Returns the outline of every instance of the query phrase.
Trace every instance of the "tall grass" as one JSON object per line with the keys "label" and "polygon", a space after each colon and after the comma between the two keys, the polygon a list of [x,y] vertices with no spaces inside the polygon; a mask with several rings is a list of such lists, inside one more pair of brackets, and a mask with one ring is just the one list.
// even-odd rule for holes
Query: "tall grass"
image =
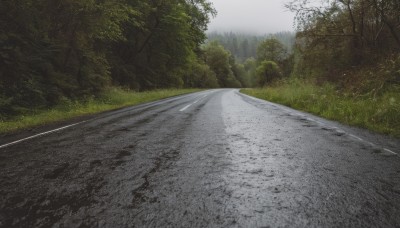
{"label": "tall grass", "polygon": [[178,95],[199,91],[196,89],[171,89],[142,92],[136,92],[124,90],[117,88],[111,88],[96,98],[92,98],[80,101],[74,101],[66,100],[57,106],[47,110],[33,110],[29,114],[17,116],[11,119],[4,120],[0,120],[0,133],[7,133],[22,129],[38,126],[65,120],[77,117],[125,107],[153,101]]}
{"label": "tall grass", "polygon": [[338,121],[347,124],[366,128],[374,131],[392,135],[400,138],[400,86],[391,86],[379,94],[375,94],[357,95],[336,90],[334,86],[329,84],[318,86],[312,83],[304,81],[291,79],[280,83],[272,87],[256,89],[244,89],[240,92],[259,98],[282,104],[297,109],[315,114],[329,119]]}

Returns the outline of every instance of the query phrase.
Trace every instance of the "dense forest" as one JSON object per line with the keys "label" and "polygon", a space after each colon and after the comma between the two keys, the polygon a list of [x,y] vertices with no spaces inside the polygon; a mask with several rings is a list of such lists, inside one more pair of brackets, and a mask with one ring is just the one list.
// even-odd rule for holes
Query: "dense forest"
{"label": "dense forest", "polygon": [[[205,88],[218,87],[241,87],[241,83],[235,78],[233,58],[217,44],[204,46],[209,18],[217,14],[208,0],[176,0],[164,1],[114,0],[95,1],[89,0],[78,1],[62,0],[14,0],[16,1],[0,1],[0,118],[7,118],[36,109],[51,107],[67,100],[83,99],[96,96],[111,85],[138,91],[165,88],[201,87]],[[212,58],[222,58],[222,62],[229,65],[223,72],[216,66],[208,66]]]}

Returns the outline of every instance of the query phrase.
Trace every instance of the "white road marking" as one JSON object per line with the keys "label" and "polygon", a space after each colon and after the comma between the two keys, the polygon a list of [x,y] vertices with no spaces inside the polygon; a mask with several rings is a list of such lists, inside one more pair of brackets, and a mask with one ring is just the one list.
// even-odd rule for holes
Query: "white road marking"
{"label": "white road marking", "polygon": [[[41,133],[25,138],[12,142],[2,145],[0,145],[0,149],[26,141],[32,139],[45,135],[49,134],[66,129],[83,123],[88,121],[82,121],[77,123],[66,126],[49,131]],[[181,98],[184,97],[192,95],[193,94],[189,94],[174,98],[167,99],[160,101],[156,101],[152,104],[149,106],[142,107],[142,108],[146,108],[156,106],[165,102],[169,102],[174,101],[179,99],[183,99]],[[209,94],[207,94],[197,101],[194,103],[196,103],[203,98],[212,93],[216,91],[212,91],[211,93],[208,93],[208,91],[203,91]],[[183,111],[191,106],[192,104],[186,107],[181,111]],[[199,92],[202,93],[204,93],[203,92]]]}
{"label": "white road marking", "polygon": [[22,139],[9,143],[5,144],[0,146],[0,149],[3,148],[16,144],[21,142],[35,138],[52,133],[66,129],[77,125],[88,121],[83,121],[81,122],[80,122],[66,126],[49,131],[37,134],[26,138]]}
{"label": "white road marking", "polygon": [[209,95],[210,94],[207,94],[205,95],[199,99],[192,103],[186,106],[179,110],[181,112],[185,111],[187,109],[193,105],[197,103],[201,100]]}
{"label": "white road marking", "polygon": [[179,110],[181,112],[185,111],[187,109],[191,106],[192,106],[193,102],[192,104],[190,104]]}
{"label": "white road marking", "polygon": [[384,149],[383,147],[384,151],[397,155],[397,153],[385,148]]}
{"label": "white road marking", "polygon": [[349,134],[349,136],[354,138],[360,141],[364,141],[364,140],[357,136],[352,134]]}

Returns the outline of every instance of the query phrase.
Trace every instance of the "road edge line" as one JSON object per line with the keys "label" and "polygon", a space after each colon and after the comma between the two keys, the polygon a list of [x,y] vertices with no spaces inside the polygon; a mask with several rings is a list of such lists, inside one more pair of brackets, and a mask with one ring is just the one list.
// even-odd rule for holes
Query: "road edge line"
{"label": "road edge line", "polygon": [[10,146],[13,145],[26,141],[32,139],[42,136],[46,135],[63,130],[86,122],[88,121],[82,121],[77,123],[76,123],[52,130],[44,132],[31,136],[18,140],[2,145],[0,145],[0,149],[2,149]]}

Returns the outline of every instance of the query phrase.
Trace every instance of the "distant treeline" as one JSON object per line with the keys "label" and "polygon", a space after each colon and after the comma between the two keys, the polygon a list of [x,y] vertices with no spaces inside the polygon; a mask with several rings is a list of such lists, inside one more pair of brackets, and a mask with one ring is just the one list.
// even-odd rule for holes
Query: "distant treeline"
{"label": "distant treeline", "polygon": [[255,58],[257,54],[257,49],[262,42],[266,39],[271,38],[275,38],[281,42],[285,47],[287,52],[291,54],[293,46],[295,42],[295,32],[280,32],[272,34],[262,35],[255,35],[240,33],[236,33],[232,32],[226,33],[212,32],[208,34],[208,42],[217,41],[225,48],[232,53],[232,54],[239,62],[243,62],[250,58]]}

